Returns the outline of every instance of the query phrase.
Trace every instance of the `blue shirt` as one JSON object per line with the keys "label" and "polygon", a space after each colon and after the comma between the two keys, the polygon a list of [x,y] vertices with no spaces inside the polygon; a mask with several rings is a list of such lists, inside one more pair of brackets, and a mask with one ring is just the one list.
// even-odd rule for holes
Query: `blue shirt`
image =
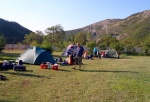
{"label": "blue shirt", "polygon": [[82,56],[84,52],[84,48],[81,46],[79,47],[77,47],[76,52],[76,56],[78,57],[82,57]]}
{"label": "blue shirt", "polygon": [[95,48],[92,50],[95,52],[97,52],[97,49]]}

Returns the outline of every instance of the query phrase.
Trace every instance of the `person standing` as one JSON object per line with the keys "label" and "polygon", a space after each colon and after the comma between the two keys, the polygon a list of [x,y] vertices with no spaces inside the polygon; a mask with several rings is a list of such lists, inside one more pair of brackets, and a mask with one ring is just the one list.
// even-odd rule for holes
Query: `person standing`
{"label": "person standing", "polygon": [[72,45],[69,50],[67,52],[67,56],[71,55],[74,51],[74,50]]}
{"label": "person standing", "polygon": [[82,59],[82,57],[84,53],[84,49],[80,44],[80,43],[75,44],[77,45],[77,47],[76,52],[75,50],[76,55],[74,63],[74,65],[73,69],[77,68],[76,67],[76,63],[80,64],[79,65],[79,69],[81,69]]}
{"label": "person standing", "polygon": [[68,55],[67,55],[69,58],[68,63],[69,65],[73,65],[73,61],[74,55],[73,57],[74,53],[74,50],[72,45],[69,50],[67,52]]}
{"label": "person standing", "polygon": [[101,58],[100,49],[97,49],[97,57],[100,58]]}
{"label": "person standing", "polygon": [[93,50],[94,54],[94,57],[97,57],[97,48],[95,46]]}

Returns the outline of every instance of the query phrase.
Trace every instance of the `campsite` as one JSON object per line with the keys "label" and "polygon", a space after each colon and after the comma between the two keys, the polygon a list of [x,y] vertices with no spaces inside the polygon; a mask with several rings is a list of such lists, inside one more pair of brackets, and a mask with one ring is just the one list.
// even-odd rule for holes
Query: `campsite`
{"label": "campsite", "polygon": [[[120,55],[120,59],[112,58],[101,58],[103,59],[94,58],[93,60],[89,60],[83,59],[83,64],[81,70],[73,70],[71,65],[63,65],[59,66],[59,70],[44,69],[40,69],[40,65],[24,64],[26,67],[26,71],[1,70],[0,69],[0,73],[9,79],[5,81],[0,81],[0,102],[71,102],[128,102],[146,102],[150,101],[150,58],[147,56],[132,56]],[[2,53],[0,53],[0,61],[7,60],[15,60],[23,51],[5,51]],[[62,52],[53,52],[53,57],[61,56]],[[64,59],[65,57],[61,57]]]}
{"label": "campsite", "polygon": [[0,102],[150,102],[150,5],[150,0],[145,0],[138,2],[134,0],[65,0],[35,0],[12,0],[8,2],[8,0],[1,0],[0,19]]}

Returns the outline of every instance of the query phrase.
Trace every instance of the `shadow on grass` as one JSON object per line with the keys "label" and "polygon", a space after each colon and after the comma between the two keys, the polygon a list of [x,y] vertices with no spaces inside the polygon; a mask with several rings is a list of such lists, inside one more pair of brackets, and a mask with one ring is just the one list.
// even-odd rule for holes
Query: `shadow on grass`
{"label": "shadow on grass", "polygon": [[137,73],[139,72],[126,71],[118,71],[106,70],[88,70],[80,69],[80,71],[89,72],[107,72],[120,73]]}
{"label": "shadow on grass", "polygon": [[[14,70],[12,68],[8,69],[6,69],[2,68],[4,69],[0,68],[0,71],[5,71]],[[23,72],[33,72],[33,70],[24,70],[26,71],[22,71]],[[21,72],[21,71],[20,71],[20,72]]]}
{"label": "shadow on grass", "polygon": [[59,71],[70,72],[72,72],[70,70],[58,69],[60,70],[56,70]]}
{"label": "shadow on grass", "polygon": [[4,52],[0,53],[0,60],[15,60],[16,58],[17,57],[21,54],[19,53],[2,53]]}
{"label": "shadow on grass", "polygon": [[25,70],[27,71],[23,71],[26,72],[33,72],[33,70]]}
{"label": "shadow on grass", "polygon": [[23,76],[35,77],[39,78],[44,77],[46,76],[43,76],[31,74],[22,73],[21,71],[21,73],[17,71],[18,72],[0,72],[2,73],[14,75]]}
{"label": "shadow on grass", "polygon": [[16,101],[12,101],[4,100],[0,100],[0,102],[14,102]]}
{"label": "shadow on grass", "polygon": [[[64,66],[73,66],[75,64],[70,65],[68,64],[64,64],[60,63],[60,65],[58,62],[59,65]],[[82,65],[87,65],[83,63],[82,63]],[[75,65],[78,66],[78,64]]]}
{"label": "shadow on grass", "polygon": [[134,59],[132,57],[126,56],[121,56],[121,57],[117,59]]}

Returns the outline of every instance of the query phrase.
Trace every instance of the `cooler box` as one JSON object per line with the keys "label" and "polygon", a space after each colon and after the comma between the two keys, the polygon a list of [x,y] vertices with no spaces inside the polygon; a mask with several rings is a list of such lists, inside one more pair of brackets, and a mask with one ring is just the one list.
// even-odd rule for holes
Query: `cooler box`
{"label": "cooler box", "polygon": [[41,64],[40,67],[42,69],[47,69],[48,67],[49,66],[45,64]]}
{"label": "cooler box", "polygon": [[58,66],[54,65],[52,65],[52,70],[58,70]]}

